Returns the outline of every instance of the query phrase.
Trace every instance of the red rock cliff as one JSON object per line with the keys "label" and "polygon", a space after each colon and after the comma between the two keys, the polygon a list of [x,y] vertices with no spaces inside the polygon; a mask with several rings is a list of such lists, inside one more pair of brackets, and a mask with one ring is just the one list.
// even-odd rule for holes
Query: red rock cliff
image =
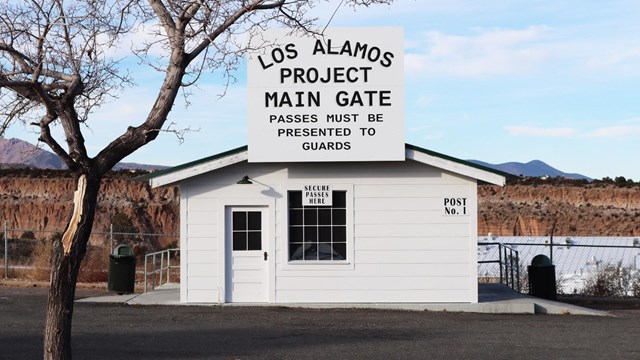
{"label": "red rock cliff", "polygon": [[[496,235],[548,235],[556,223],[555,235],[608,236],[640,236],[640,187],[625,188],[612,185],[601,186],[537,185],[508,185],[504,187],[481,185],[478,189],[479,198],[478,235],[485,235],[490,232]],[[43,230],[60,230],[64,228],[71,210],[74,187],[71,178],[44,174],[35,175],[0,175],[0,220],[7,220],[11,228]],[[109,216],[117,211],[128,216],[138,230],[147,233],[179,234],[179,191],[174,187],[151,189],[146,182],[133,181],[122,177],[104,179],[98,205],[94,231],[108,230]],[[155,245],[164,246],[176,238],[165,238]]]}
{"label": "red rock cliff", "polygon": [[582,186],[562,185],[508,185],[503,187],[484,185],[478,187],[479,206],[478,223],[478,234],[485,235],[490,232],[496,235],[510,236],[535,235],[541,236],[550,234],[555,222],[555,234],[593,236],[640,236],[640,187],[620,187],[611,184],[602,186],[586,185]]}
{"label": "red rock cliff", "polygon": [[[74,187],[72,178],[56,175],[49,177],[45,175],[36,176],[2,175],[0,179],[0,220],[7,220],[10,228],[30,230],[63,230],[71,212]],[[123,178],[111,178],[103,179],[93,232],[104,232],[109,228],[110,216],[118,212],[128,216],[139,231],[146,233],[179,234],[179,195],[178,188],[170,187],[151,189],[147,183]],[[160,246],[165,242],[175,241],[175,237],[160,240]],[[44,235],[36,233],[36,237],[42,238],[51,234]]]}

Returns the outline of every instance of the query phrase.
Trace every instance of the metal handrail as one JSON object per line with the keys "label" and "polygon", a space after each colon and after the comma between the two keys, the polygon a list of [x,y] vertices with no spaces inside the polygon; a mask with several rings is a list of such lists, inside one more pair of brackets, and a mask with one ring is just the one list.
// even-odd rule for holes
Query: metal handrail
{"label": "metal handrail", "polygon": [[499,258],[496,260],[488,260],[478,261],[479,264],[490,263],[498,263],[500,272],[500,282],[521,293],[520,271],[519,252],[509,245],[497,242],[478,242],[478,245],[484,246],[487,245],[497,245]]}
{"label": "metal handrail", "polygon": [[[161,251],[145,254],[144,271],[144,292],[146,293],[148,289],[148,277],[151,277],[152,291],[157,286],[161,286],[165,277],[164,271],[166,271],[166,283],[170,283],[171,269],[180,269],[180,265],[171,265],[172,252],[175,253],[173,257],[175,259],[179,253],[179,249],[167,249]],[[149,271],[149,262],[151,265],[151,271]],[[158,284],[156,285],[156,280],[158,280]],[[158,257],[160,261],[158,265]]]}

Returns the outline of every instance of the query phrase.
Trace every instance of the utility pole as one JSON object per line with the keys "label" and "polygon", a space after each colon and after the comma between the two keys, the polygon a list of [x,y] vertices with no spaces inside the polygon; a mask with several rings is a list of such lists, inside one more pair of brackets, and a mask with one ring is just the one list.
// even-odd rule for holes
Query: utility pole
{"label": "utility pole", "polygon": [[550,234],[550,258],[552,265],[553,263],[553,246],[554,248],[553,238],[557,223],[557,217],[556,217],[553,222]]}
{"label": "utility pole", "polygon": [[5,265],[4,278],[7,279],[8,277],[8,223],[6,219],[4,222],[4,267]]}

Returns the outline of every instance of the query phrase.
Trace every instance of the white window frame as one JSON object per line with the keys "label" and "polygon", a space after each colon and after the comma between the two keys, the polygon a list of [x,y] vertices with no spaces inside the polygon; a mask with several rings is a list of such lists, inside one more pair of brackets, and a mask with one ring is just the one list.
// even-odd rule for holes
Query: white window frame
{"label": "white window frame", "polygon": [[345,191],[346,211],[346,260],[289,260],[289,191],[303,191],[305,184],[323,182],[318,180],[303,184],[295,184],[284,187],[279,191],[283,196],[280,209],[280,223],[283,224],[279,232],[281,240],[279,243],[281,248],[279,259],[282,266],[282,270],[290,271],[297,270],[305,271],[310,270],[355,270],[354,261],[354,193],[352,184],[340,184],[328,183],[332,188],[333,191]]}

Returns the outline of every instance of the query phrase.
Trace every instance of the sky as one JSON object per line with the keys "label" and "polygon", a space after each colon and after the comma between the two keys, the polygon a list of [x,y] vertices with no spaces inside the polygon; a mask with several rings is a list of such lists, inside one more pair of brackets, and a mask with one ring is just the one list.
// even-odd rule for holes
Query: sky
{"label": "sky", "polygon": [[[400,26],[404,28],[404,110],[405,142],[462,159],[476,159],[491,163],[526,162],[537,159],[568,173],[578,173],[594,178],[623,176],[638,181],[640,177],[640,44],[640,2],[633,0],[600,1],[596,0],[554,1],[498,0],[400,0],[391,5],[339,9],[330,24],[335,27]],[[176,103],[169,119],[175,129],[189,127],[194,131],[186,133],[182,144],[172,133],[165,133],[123,161],[174,166],[247,144],[247,107],[246,70],[242,67],[237,75],[238,81],[225,90],[223,79],[215,74],[204,78],[193,92],[188,109],[182,99]],[[141,122],[153,102],[161,78],[151,70],[140,68],[133,73],[138,86],[125,90],[118,100],[105,105],[93,114],[85,135],[87,149],[94,155],[129,126]],[[321,24],[327,24],[340,0],[331,0],[315,8]],[[37,134],[17,124],[4,135],[36,143]]]}

